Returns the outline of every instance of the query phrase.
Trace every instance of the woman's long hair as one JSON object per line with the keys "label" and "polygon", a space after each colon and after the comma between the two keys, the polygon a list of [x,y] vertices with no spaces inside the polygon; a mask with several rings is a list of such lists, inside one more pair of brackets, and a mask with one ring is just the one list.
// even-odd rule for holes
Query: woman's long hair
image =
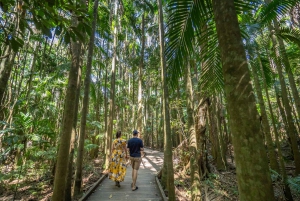
{"label": "woman's long hair", "polygon": [[121,135],[121,131],[117,131],[116,136],[116,138],[119,138]]}

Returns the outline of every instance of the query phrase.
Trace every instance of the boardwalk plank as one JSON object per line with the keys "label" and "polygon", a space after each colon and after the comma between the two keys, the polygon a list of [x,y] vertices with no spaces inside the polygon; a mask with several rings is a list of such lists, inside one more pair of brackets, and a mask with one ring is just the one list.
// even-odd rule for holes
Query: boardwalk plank
{"label": "boardwalk plank", "polygon": [[139,201],[161,201],[163,200],[160,194],[159,189],[155,181],[155,176],[158,170],[162,166],[163,160],[163,156],[161,152],[146,149],[145,152],[147,153],[145,159],[144,157],[138,173],[137,185],[139,188],[138,190],[134,191],[131,190],[131,186],[132,180],[131,176],[132,174],[132,170],[131,166],[128,166],[127,171],[125,178],[125,181],[120,183],[122,187],[115,186],[115,183],[107,178],[99,185],[93,193],[88,199],[88,201],[114,201],[118,200]]}

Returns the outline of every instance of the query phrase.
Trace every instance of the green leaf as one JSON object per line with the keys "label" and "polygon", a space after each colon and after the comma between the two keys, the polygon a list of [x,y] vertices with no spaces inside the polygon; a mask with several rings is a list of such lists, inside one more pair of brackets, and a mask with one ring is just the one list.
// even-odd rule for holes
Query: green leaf
{"label": "green leaf", "polygon": [[42,33],[47,36],[47,37],[52,38],[52,34],[50,29],[44,26],[42,26],[41,29],[42,29]]}
{"label": "green leaf", "polygon": [[67,31],[64,36],[64,40],[65,44],[69,44],[70,42],[70,35],[68,31]]}
{"label": "green leaf", "polygon": [[10,41],[12,48],[16,53],[20,47],[21,48],[24,44],[24,41],[22,39],[18,38],[12,38]]}

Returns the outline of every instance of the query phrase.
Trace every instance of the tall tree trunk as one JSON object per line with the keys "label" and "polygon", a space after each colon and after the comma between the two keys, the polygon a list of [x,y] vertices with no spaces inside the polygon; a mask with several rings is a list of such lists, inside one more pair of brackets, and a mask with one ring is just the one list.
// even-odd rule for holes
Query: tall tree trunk
{"label": "tall tree trunk", "polygon": [[[108,134],[107,130],[108,120],[108,103],[107,90],[108,86],[107,88],[108,76],[108,62],[106,62],[105,75],[104,92],[104,122],[105,126],[104,124],[105,135],[104,139],[105,143],[105,149],[104,147],[105,151],[104,149],[105,154],[107,154],[108,146]],[[110,48],[107,48],[107,52],[108,50]]]}
{"label": "tall tree trunk", "polygon": [[[158,149],[160,148],[159,143],[159,127],[160,129],[159,125],[160,127],[159,112],[159,104],[156,104],[155,107],[155,118],[156,122],[155,120],[156,128],[156,148]],[[155,97],[157,97],[157,92],[158,90],[156,85],[155,92]]]}
{"label": "tall tree trunk", "polygon": [[[72,56],[72,62],[69,74],[69,78],[68,85],[65,98],[65,103],[64,114],[61,131],[61,136],[59,149],[58,151],[56,167],[52,200],[59,201],[64,201],[64,195],[66,184],[66,179],[68,172],[68,163],[69,159],[70,143],[72,131],[73,123],[75,112],[76,96],[76,92],[78,81],[78,73],[80,60],[81,46],[81,42],[77,41],[75,42],[71,42]],[[73,16],[73,24],[77,25],[77,17]]]}
{"label": "tall tree trunk", "polygon": [[[10,46],[7,46],[5,49],[4,54],[6,57],[1,59],[0,68],[0,104],[2,103],[5,91],[12,71],[12,66],[13,68],[15,58],[17,53],[13,51],[12,51]],[[1,107],[0,109],[2,109]]]}
{"label": "tall tree trunk", "polygon": [[205,152],[206,140],[205,134],[206,132],[207,116],[209,104],[209,99],[206,97],[201,99],[199,104],[196,110],[197,115],[196,115],[195,119],[196,123],[196,130],[197,138],[196,136],[198,146],[199,158],[200,169],[201,177],[202,178],[206,176],[208,172],[208,168],[207,167],[208,165],[207,152]]}
{"label": "tall tree trunk", "polygon": [[142,16],[142,37],[141,41],[142,45],[141,51],[140,62],[138,72],[138,103],[137,122],[137,130],[141,133],[140,138],[144,139],[143,138],[142,124],[143,116],[142,112],[143,114],[142,94],[143,94],[142,87],[143,76],[144,58],[145,40],[145,11]]}
{"label": "tall tree trunk", "polygon": [[[295,102],[296,108],[296,110],[298,114],[298,118],[300,118],[300,100],[299,93],[298,93],[294,78],[291,68],[288,56],[287,55],[284,43],[282,38],[278,37],[277,38],[279,45],[280,51],[285,68],[285,70],[288,75],[288,77],[291,89],[292,89],[292,94]],[[273,20],[274,28],[276,33],[280,32],[280,29],[279,24],[277,19],[276,18]],[[271,3],[271,0],[265,0],[266,3]],[[272,31],[271,26],[269,26],[270,32]]]}
{"label": "tall tree trunk", "polygon": [[[178,139],[178,144],[181,144],[183,140],[183,136],[184,124],[183,111],[182,107],[179,107],[177,111],[177,118],[179,122],[178,131],[178,135],[179,141]],[[181,100],[180,86],[178,84],[177,87],[177,95],[176,100],[179,101]],[[199,140],[198,137],[197,140]]]}
{"label": "tall tree trunk", "polygon": [[278,107],[278,111],[281,117],[281,119],[284,125],[285,129],[285,130],[288,136],[288,123],[286,114],[284,109],[283,106],[281,99],[280,93],[278,88],[274,83],[274,89],[276,98],[276,102]]}
{"label": "tall tree trunk", "polygon": [[26,99],[28,99],[32,88],[32,84],[33,76],[35,69],[37,54],[38,50],[40,46],[39,42],[35,41],[34,45],[33,46],[33,55],[30,65],[30,72],[29,79],[27,83],[28,87],[27,90]]}
{"label": "tall tree trunk", "polygon": [[108,168],[110,155],[111,155],[111,148],[112,138],[113,126],[113,122],[115,110],[115,80],[116,72],[117,48],[117,43],[118,37],[117,39],[118,31],[118,0],[115,0],[114,17],[115,22],[114,33],[113,52],[112,64],[111,75],[111,81],[110,100],[110,106],[109,110],[110,110],[108,122],[107,133],[108,131],[107,140],[107,150],[105,163],[105,167]]}
{"label": "tall tree trunk", "polygon": [[195,201],[200,201],[201,199],[201,193],[200,178],[198,158],[199,154],[198,153],[198,147],[195,126],[194,110],[194,106],[192,82],[191,78],[190,65],[187,65],[185,69],[185,78],[187,97],[187,124],[189,135],[189,142],[190,156],[191,178],[191,190],[192,200]]}
{"label": "tall tree trunk", "polygon": [[76,96],[75,111],[73,124],[72,131],[70,149],[69,161],[68,168],[68,174],[66,183],[65,196],[65,200],[72,200],[72,187],[73,169],[73,164],[75,148],[76,138],[77,134],[76,127],[77,129],[78,110],[79,106],[80,94],[81,82],[80,84],[81,76],[81,69],[79,66],[78,80],[76,92]]}
{"label": "tall tree trunk", "polygon": [[290,188],[287,182],[287,176],[285,167],[282,153],[281,148],[279,141],[279,135],[276,126],[275,119],[273,113],[273,111],[269,96],[268,89],[264,72],[262,63],[260,57],[258,57],[259,67],[260,65],[260,70],[262,75],[263,85],[264,87],[270,113],[271,118],[273,126],[273,128],[275,136],[275,140],[278,152],[279,159],[280,173],[281,173],[284,184],[284,191],[285,197],[287,201],[292,201],[293,199],[291,193]]}
{"label": "tall tree trunk", "polygon": [[175,201],[175,196],[174,175],[173,165],[172,152],[172,147],[171,128],[170,124],[169,103],[169,95],[167,82],[166,77],[167,77],[166,68],[166,64],[164,52],[165,51],[164,36],[163,12],[162,7],[162,0],[158,0],[159,14],[159,29],[160,51],[161,73],[162,88],[163,92],[163,106],[164,128],[164,140],[165,144],[164,159],[166,163],[167,171],[167,181],[168,193],[168,197],[170,201]]}
{"label": "tall tree trunk", "polygon": [[[282,99],[284,107],[288,125],[286,125],[287,127],[288,135],[290,138],[290,140],[293,152],[295,167],[296,165],[296,171],[295,169],[296,174],[300,174],[300,153],[298,148],[296,134],[297,136],[297,130],[295,125],[293,121],[292,110],[292,109],[289,102],[286,85],[281,63],[278,43],[276,39],[276,37],[272,31],[270,32],[272,33],[271,37],[273,44],[273,48],[276,56],[275,60],[280,82]],[[270,25],[269,28],[270,30],[274,30],[273,29]]]}
{"label": "tall tree trunk", "polygon": [[268,118],[266,110],[265,105],[263,98],[261,86],[260,85],[258,76],[257,71],[252,65],[250,65],[252,68],[252,73],[253,75],[256,92],[260,108],[261,114],[262,127],[267,145],[268,149],[268,153],[270,161],[270,167],[277,172],[279,172],[279,168],[275,154],[271,133],[270,126],[267,118]]}
{"label": "tall tree trunk", "polygon": [[90,81],[91,77],[92,61],[94,46],[95,33],[97,16],[98,8],[98,0],[95,0],[94,5],[93,13],[92,30],[89,43],[88,54],[87,59],[86,74],[84,82],[84,92],[83,105],[81,113],[81,119],[80,132],[77,155],[76,172],[75,176],[74,191],[74,196],[78,196],[79,195],[81,191],[82,175],[82,166],[84,151],[85,132],[86,128],[86,120],[88,112],[89,106],[89,101]]}
{"label": "tall tree trunk", "polygon": [[224,133],[222,127],[222,118],[223,120],[222,108],[221,95],[217,95],[219,96],[216,96],[216,108],[218,131],[219,134],[218,137],[220,149],[220,154],[221,158],[219,168],[220,169],[226,170],[227,168],[226,151],[227,153],[227,141],[225,140]]}
{"label": "tall tree trunk", "polygon": [[216,96],[212,99],[212,103],[208,111],[209,112],[210,134],[210,138],[212,145],[212,155],[216,163],[217,169],[220,170],[225,170],[225,163],[223,163],[221,152],[221,147],[219,138],[222,137],[220,135],[218,124],[217,103],[217,96]]}
{"label": "tall tree trunk", "polygon": [[260,125],[259,116],[257,110],[246,59],[245,51],[243,46],[236,12],[234,4],[234,0],[213,0],[213,7],[219,44],[221,53],[221,57],[223,69],[223,73],[225,84],[225,94],[228,104],[228,113],[230,117],[230,126],[232,133],[232,138],[235,154],[236,168],[239,192],[239,199],[243,201],[260,201],[275,200],[267,161],[267,157],[263,142],[262,136],[260,133]]}

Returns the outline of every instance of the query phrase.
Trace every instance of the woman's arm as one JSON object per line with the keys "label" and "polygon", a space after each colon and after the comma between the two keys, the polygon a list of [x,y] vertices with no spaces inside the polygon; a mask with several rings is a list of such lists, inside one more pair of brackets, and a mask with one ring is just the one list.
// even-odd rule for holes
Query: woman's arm
{"label": "woman's arm", "polygon": [[110,152],[110,156],[112,156],[112,152],[114,149],[114,144],[113,142]]}
{"label": "woman's arm", "polygon": [[127,152],[126,144],[124,144],[123,147],[123,152],[124,150],[126,157],[125,155],[126,159],[128,157]]}

